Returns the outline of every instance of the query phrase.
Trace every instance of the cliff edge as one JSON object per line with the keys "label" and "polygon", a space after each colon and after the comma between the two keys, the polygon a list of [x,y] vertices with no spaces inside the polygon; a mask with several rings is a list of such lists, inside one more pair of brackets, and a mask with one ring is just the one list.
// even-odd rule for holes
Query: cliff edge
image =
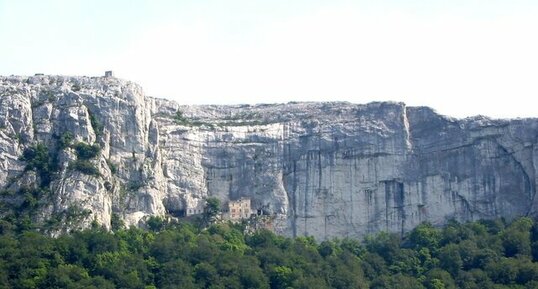
{"label": "cliff edge", "polygon": [[381,102],[361,105],[342,102],[269,104],[224,106],[210,105],[187,106],[166,100],[147,97],[139,85],[112,77],[71,77],[46,75],[30,77],[0,77],[0,182],[2,206],[0,211],[4,216],[14,213],[12,209],[27,210],[27,217],[43,223],[58,231],[87,226],[94,220],[109,227],[116,217],[129,225],[136,225],[149,216],[182,216],[199,211],[208,195],[225,201],[250,198],[254,210],[272,216],[275,231],[292,236],[311,235],[321,239],[336,237],[359,237],[382,230],[403,233],[424,221],[440,225],[450,219],[461,221],[536,214],[538,119],[495,120],[484,117],[456,119],[440,115],[428,107],[407,107],[404,103]]}

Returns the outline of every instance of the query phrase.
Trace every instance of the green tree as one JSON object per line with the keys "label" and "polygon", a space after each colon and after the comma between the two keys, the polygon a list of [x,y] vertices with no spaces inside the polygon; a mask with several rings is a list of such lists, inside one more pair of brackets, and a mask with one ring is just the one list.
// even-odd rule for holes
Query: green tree
{"label": "green tree", "polygon": [[52,180],[53,173],[57,171],[58,167],[55,156],[53,156],[46,145],[42,143],[37,143],[35,145],[25,149],[20,159],[26,162],[26,170],[32,170],[36,171],[40,178],[41,183],[39,184],[44,187],[48,186]]}
{"label": "green tree", "polygon": [[172,261],[162,264],[158,271],[156,278],[157,281],[156,284],[158,288],[178,288],[188,289],[195,288],[194,283],[194,278],[192,277],[193,269],[188,263],[180,259]]}
{"label": "green tree", "polygon": [[162,217],[158,216],[151,216],[147,219],[146,224],[151,231],[156,232],[160,231],[164,229],[166,224],[165,220]]}
{"label": "green tree", "polygon": [[117,213],[112,213],[111,218],[111,230],[113,231],[117,231],[124,228],[125,225],[123,221]]}
{"label": "green tree", "polygon": [[219,277],[217,272],[215,268],[211,264],[204,262],[197,264],[194,268],[194,276],[197,284],[202,288],[209,288],[214,284],[218,284]]}
{"label": "green tree", "polygon": [[423,284],[429,289],[455,289],[457,288],[454,280],[450,273],[444,270],[437,268],[431,270],[426,274],[426,278]]}
{"label": "green tree", "polygon": [[454,276],[458,274],[460,269],[462,269],[463,263],[462,259],[460,254],[458,245],[454,244],[448,244],[448,245],[440,249],[439,255],[439,259],[441,268],[442,268],[450,273]]}
{"label": "green tree", "polygon": [[413,229],[410,234],[408,240],[414,247],[419,248],[426,247],[432,252],[436,251],[438,247],[441,240],[441,234],[439,229],[435,228],[429,223],[423,223]]}
{"label": "green tree", "polygon": [[519,255],[531,256],[531,230],[533,226],[533,221],[529,218],[521,218],[516,220],[507,228],[501,233],[502,246],[503,246],[505,254],[508,257]]}
{"label": "green tree", "polygon": [[291,268],[284,266],[276,266],[271,269],[270,273],[270,280],[271,288],[273,289],[286,288],[291,287],[292,283],[297,277],[293,272]]}
{"label": "green tree", "polygon": [[92,159],[98,156],[101,150],[100,146],[96,144],[90,145],[83,142],[79,142],[74,145],[74,147],[75,151],[78,158],[82,160],[87,160]]}
{"label": "green tree", "polygon": [[220,212],[220,200],[217,198],[213,197],[209,197],[206,199],[206,203],[204,208],[203,217],[204,224],[206,225],[214,223],[217,217],[219,216]]}
{"label": "green tree", "polygon": [[60,265],[57,267],[50,270],[41,285],[42,288],[82,288],[76,283],[81,283],[85,280],[90,279],[88,272],[85,269],[75,265],[68,264],[66,265]]}
{"label": "green tree", "polygon": [[372,284],[370,286],[371,289],[424,289],[425,287],[414,277],[401,274],[396,274],[394,275],[382,275],[377,278],[373,280]]}

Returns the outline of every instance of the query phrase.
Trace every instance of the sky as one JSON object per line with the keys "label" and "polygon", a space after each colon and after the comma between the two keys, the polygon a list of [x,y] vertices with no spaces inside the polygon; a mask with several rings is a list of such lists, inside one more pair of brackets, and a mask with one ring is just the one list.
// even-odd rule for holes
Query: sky
{"label": "sky", "polygon": [[31,75],[35,73],[98,76],[111,69],[117,77],[134,81],[143,86],[146,94],[175,100],[183,104],[204,104],[275,103],[294,101],[346,101],[357,103],[376,101],[398,101],[414,106],[430,106],[446,116],[465,117],[480,114],[498,118],[519,117],[538,117],[538,0],[377,0],[373,1],[319,0],[195,0],[191,1],[171,0],[0,0],[0,75]]}

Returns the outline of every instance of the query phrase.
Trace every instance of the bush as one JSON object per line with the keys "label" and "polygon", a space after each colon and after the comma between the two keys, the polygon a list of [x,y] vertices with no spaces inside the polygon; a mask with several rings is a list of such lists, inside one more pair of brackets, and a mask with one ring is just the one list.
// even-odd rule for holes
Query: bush
{"label": "bush", "polygon": [[88,112],[88,113],[91,125],[97,137],[101,136],[103,132],[104,126],[95,116],[89,109]]}
{"label": "bush", "polygon": [[116,213],[112,213],[111,218],[111,230],[113,231],[117,231],[122,229],[126,226],[125,225],[123,221],[120,216]]}
{"label": "bush", "polygon": [[98,144],[91,145],[81,142],[79,142],[74,146],[78,159],[84,160],[88,160],[96,157],[100,153],[101,149]]}
{"label": "bush", "polygon": [[178,124],[187,124],[189,122],[187,118],[185,118],[182,112],[178,110],[175,115],[174,118],[175,122]]}
{"label": "bush", "polygon": [[30,147],[24,150],[23,154],[20,159],[27,162],[26,170],[43,170],[48,168],[49,162],[48,148],[45,145],[40,143],[32,147]]}
{"label": "bush", "polygon": [[46,191],[38,188],[30,188],[22,187],[18,192],[19,196],[23,196],[23,201],[18,209],[17,208],[18,212],[22,212],[25,210],[34,210],[38,208],[39,202],[46,193]]}
{"label": "bush", "polygon": [[165,220],[162,218],[158,216],[150,216],[148,220],[147,219],[146,224],[151,231],[156,232],[161,231],[165,226]]}
{"label": "bush", "polygon": [[196,127],[199,127],[206,126],[213,129],[214,125],[211,123],[206,122],[198,120],[190,119],[184,116],[182,112],[178,110],[172,117],[175,123],[175,124],[180,125]]}
{"label": "bush", "polygon": [[109,160],[107,160],[107,165],[108,165],[110,170],[112,174],[116,174],[118,171],[118,166],[116,164]]}
{"label": "bush", "polygon": [[145,184],[141,181],[137,180],[139,181],[129,181],[126,186],[127,191],[132,192],[138,191],[141,188],[145,186]]}
{"label": "bush", "polygon": [[58,170],[58,165],[55,160],[55,157],[50,155],[47,147],[43,143],[39,143],[35,145],[24,150],[23,154],[20,158],[20,160],[27,162],[25,170],[33,170],[37,172],[41,179],[41,185],[46,186],[49,184],[52,178],[52,173]]}
{"label": "bush", "polygon": [[70,146],[73,140],[73,135],[69,132],[64,132],[61,136],[58,142],[59,147],[62,149],[66,148]]}
{"label": "bush", "polygon": [[99,171],[95,166],[95,165],[90,162],[86,160],[77,160],[75,161],[70,163],[70,168],[81,172],[85,174],[94,176],[98,176],[100,175]]}

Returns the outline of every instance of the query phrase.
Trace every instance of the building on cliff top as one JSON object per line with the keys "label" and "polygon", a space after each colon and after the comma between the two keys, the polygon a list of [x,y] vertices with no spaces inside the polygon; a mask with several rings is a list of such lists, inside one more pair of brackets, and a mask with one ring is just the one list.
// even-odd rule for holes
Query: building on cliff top
{"label": "building on cliff top", "polygon": [[105,71],[105,77],[114,77],[113,71]]}

